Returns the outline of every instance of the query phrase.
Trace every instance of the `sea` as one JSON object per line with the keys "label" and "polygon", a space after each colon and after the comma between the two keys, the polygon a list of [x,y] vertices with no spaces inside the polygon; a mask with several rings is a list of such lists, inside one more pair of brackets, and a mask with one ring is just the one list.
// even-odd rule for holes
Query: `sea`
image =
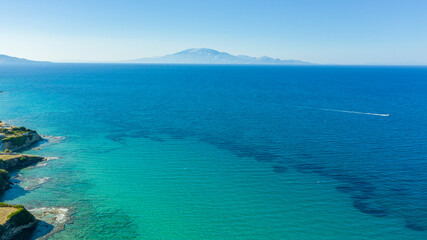
{"label": "sea", "polygon": [[31,239],[79,239],[204,240],[330,240],[357,239],[418,240],[427,239],[427,67],[406,66],[288,66],[224,65],[95,64],[50,63],[42,64],[0,65],[0,121],[37,130],[46,140],[23,153],[45,156],[50,160],[11,174],[14,185],[1,197],[4,202],[24,205],[41,220]]}

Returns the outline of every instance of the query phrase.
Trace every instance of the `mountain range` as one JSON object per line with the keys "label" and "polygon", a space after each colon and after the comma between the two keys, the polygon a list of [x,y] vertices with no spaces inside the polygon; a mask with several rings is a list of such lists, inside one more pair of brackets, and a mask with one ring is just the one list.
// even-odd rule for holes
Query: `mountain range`
{"label": "mountain range", "polygon": [[[183,64],[264,64],[287,65],[299,65],[312,64],[298,60],[284,60],[265,56],[261,57],[252,57],[244,55],[232,55],[228,53],[206,48],[193,48],[172,54],[166,55],[161,57],[141,58],[133,60],[120,61],[119,63],[167,63],[172,64],[176,63]],[[0,64],[5,63],[49,63],[47,62],[35,61],[22,58],[13,57],[0,54]]]}
{"label": "mountain range", "polygon": [[228,53],[218,51],[213,49],[205,48],[194,48],[171,54],[160,57],[142,58],[133,60],[123,61],[129,63],[182,63],[205,64],[266,64],[289,65],[295,65],[310,64],[310,63],[297,60],[282,60],[277,58],[273,58],[265,56],[261,57],[252,57],[244,55],[232,55]]}

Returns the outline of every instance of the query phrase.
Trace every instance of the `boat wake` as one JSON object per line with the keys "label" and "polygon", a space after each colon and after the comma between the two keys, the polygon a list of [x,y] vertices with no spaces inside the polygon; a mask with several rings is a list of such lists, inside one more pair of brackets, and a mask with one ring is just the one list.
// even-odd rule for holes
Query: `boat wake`
{"label": "boat wake", "polygon": [[373,113],[365,112],[353,111],[336,109],[320,108],[311,107],[299,106],[287,105],[288,107],[292,107],[297,108],[315,110],[328,111],[345,113],[356,114],[368,115],[385,117],[389,117],[390,115],[391,114]]}
{"label": "boat wake", "polygon": [[331,109],[319,108],[319,110],[330,111],[339,112],[348,113],[357,114],[370,115],[377,116],[388,117],[389,115],[389,114],[373,113],[363,112],[351,111],[343,110]]}

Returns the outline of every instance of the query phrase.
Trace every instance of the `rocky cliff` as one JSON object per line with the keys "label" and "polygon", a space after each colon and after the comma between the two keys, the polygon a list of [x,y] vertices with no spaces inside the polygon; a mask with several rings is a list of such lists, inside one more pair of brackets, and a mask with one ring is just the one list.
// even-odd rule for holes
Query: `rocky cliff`
{"label": "rocky cliff", "polygon": [[8,174],[8,171],[4,170],[5,169],[0,169],[0,196],[9,188],[10,182],[9,180],[10,178]]}
{"label": "rocky cliff", "polygon": [[37,222],[34,216],[30,213],[21,205],[13,205],[2,203],[0,203],[0,218],[2,218],[2,224],[0,224],[0,240],[23,239],[19,235],[23,234],[27,230],[31,229],[36,226]]}
{"label": "rocky cliff", "polygon": [[42,140],[42,139],[38,133],[34,131],[29,131],[21,135],[12,136],[2,139],[3,147],[3,149],[7,149],[11,151],[15,151],[27,148],[36,142]]}
{"label": "rocky cliff", "polygon": [[0,154],[0,169],[3,169],[7,171],[12,171],[21,169],[29,166],[36,163],[44,160],[45,158],[43,157],[31,155],[21,154]]}
{"label": "rocky cliff", "polygon": [[[9,188],[10,184],[8,171],[12,171],[21,169],[43,160],[43,157],[15,153],[11,151],[21,150],[29,147],[42,139],[36,131],[22,127],[16,127],[0,122],[0,137],[1,141],[0,148],[5,151],[0,153],[0,196]],[[21,205],[13,205],[2,203],[0,201],[0,240],[21,239],[28,239],[29,237],[24,235],[36,226],[37,222],[36,218]]]}
{"label": "rocky cliff", "polygon": [[[27,231],[30,231],[36,225],[37,221],[34,216],[30,213],[21,205],[11,205],[0,202],[0,236],[0,240],[19,239],[28,239],[22,235]],[[10,184],[8,171],[17,170],[31,165],[43,160],[43,157],[19,154],[0,154],[0,196],[9,188]]]}

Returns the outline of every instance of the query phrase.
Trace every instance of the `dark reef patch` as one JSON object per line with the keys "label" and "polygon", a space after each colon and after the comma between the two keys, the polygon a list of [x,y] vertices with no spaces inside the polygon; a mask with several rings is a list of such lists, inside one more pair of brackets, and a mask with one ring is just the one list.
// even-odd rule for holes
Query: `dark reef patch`
{"label": "dark reef patch", "polygon": [[338,180],[346,184],[339,186],[338,185],[337,189],[343,192],[349,193],[350,192],[355,192],[360,193],[373,195],[375,193],[376,189],[376,187],[369,183],[361,181],[355,181],[353,182],[349,180]]}
{"label": "dark reef patch", "polygon": [[124,138],[128,136],[125,134],[111,134],[109,135],[104,136],[108,139],[118,142],[122,141],[123,139]]}
{"label": "dark reef patch", "polygon": [[324,168],[318,165],[310,163],[299,163],[294,165],[294,168],[298,169],[296,170],[302,173],[324,173]]}
{"label": "dark reef patch", "polygon": [[259,152],[255,154],[254,157],[257,161],[264,162],[271,162],[279,158],[279,156],[271,153],[265,152]]}
{"label": "dark reef patch", "polygon": [[416,223],[411,222],[413,221],[407,220],[406,219],[406,224],[405,226],[410,229],[416,231],[425,231],[426,229],[426,228]]}
{"label": "dark reef patch", "polygon": [[406,196],[408,193],[408,189],[395,187],[393,187],[389,189],[390,193],[391,191],[393,195],[404,196]]}
{"label": "dark reef patch", "polygon": [[283,173],[287,172],[288,169],[284,166],[275,165],[274,167],[273,165],[273,171],[276,173]]}
{"label": "dark reef patch", "polygon": [[147,138],[153,141],[162,142],[166,141],[165,140],[159,137],[151,136],[147,136]]}
{"label": "dark reef patch", "polygon": [[161,138],[153,135],[151,132],[143,130],[138,131],[130,132],[129,131],[126,133],[118,133],[110,134],[105,136],[106,138],[117,142],[121,142],[122,141],[126,138],[144,138],[159,142],[164,142],[164,139]]}
{"label": "dark reef patch", "polygon": [[282,157],[277,154],[272,153],[267,150],[259,150],[259,147],[240,145],[233,142],[227,139],[220,139],[208,136],[204,136],[199,138],[201,142],[202,141],[213,145],[220,149],[228,150],[238,157],[244,157],[253,158],[260,162],[271,162],[276,161]]}
{"label": "dark reef patch", "polygon": [[[296,169],[298,172],[316,174],[332,179],[336,180],[340,183],[336,190],[349,195],[353,201],[354,208],[363,213],[378,217],[384,217],[391,214],[391,210],[386,206],[382,200],[384,197],[383,192],[377,192],[385,189],[378,189],[374,182],[375,176],[369,178],[352,173],[351,170],[336,168],[328,165],[327,159],[319,159],[318,155],[310,150],[306,151],[300,151],[297,153],[290,152],[286,154],[286,159],[281,153],[284,148],[270,141],[270,145],[264,146],[259,142],[245,144],[245,142],[236,140],[240,138],[242,134],[235,136],[231,133],[219,137],[209,134],[196,131],[178,129],[162,128],[158,133],[168,135],[174,139],[197,138],[201,141],[215,146],[217,148],[229,151],[238,157],[248,158],[252,158],[259,162],[270,163],[273,172],[277,174],[282,174],[286,172],[291,168]],[[388,189],[390,194],[395,195],[404,196],[408,194],[405,189],[393,188]],[[407,227],[417,231],[423,231],[426,229],[420,224],[407,221]]]}
{"label": "dark reef patch", "polygon": [[369,202],[369,200],[373,201],[374,200],[365,195],[359,196],[360,195],[356,196],[352,196],[353,202],[353,206],[360,211],[364,213],[378,217],[383,217],[388,216],[389,212],[385,207],[380,204],[372,202]]}
{"label": "dark reef patch", "polygon": [[343,183],[342,185],[335,187],[339,191],[350,195],[353,200],[353,206],[361,212],[372,215],[378,217],[383,217],[388,215],[389,211],[386,207],[379,203],[375,201],[376,195],[376,187],[372,184],[355,175],[345,173],[345,171],[334,169],[328,169],[317,164],[309,163],[300,163],[293,165],[297,170],[302,173],[314,173],[337,180]]}

